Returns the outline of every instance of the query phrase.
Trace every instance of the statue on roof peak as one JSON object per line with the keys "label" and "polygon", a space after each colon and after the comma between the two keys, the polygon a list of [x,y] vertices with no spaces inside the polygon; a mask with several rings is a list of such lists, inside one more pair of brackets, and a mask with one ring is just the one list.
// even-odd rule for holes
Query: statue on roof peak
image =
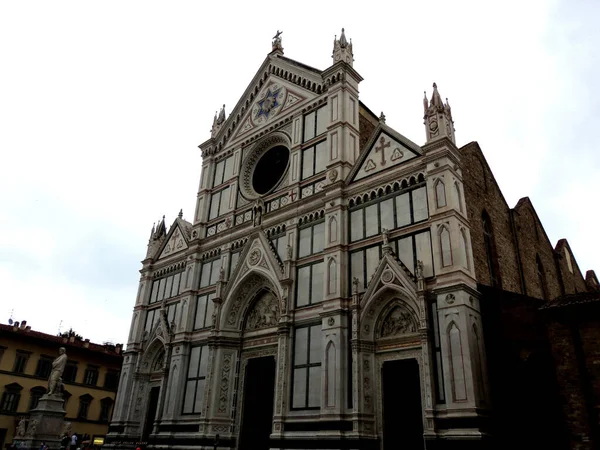
{"label": "statue on roof peak", "polygon": [[284,31],[277,30],[276,34],[275,35],[272,39],[272,51],[281,51],[283,54],[283,51],[281,35]]}

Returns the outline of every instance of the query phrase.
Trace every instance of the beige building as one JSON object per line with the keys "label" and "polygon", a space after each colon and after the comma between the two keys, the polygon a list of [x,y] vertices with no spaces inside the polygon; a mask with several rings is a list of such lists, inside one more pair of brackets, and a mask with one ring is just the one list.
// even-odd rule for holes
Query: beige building
{"label": "beige building", "polygon": [[[354,69],[352,44],[343,33],[334,41],[332,66],[321,71],[284,56],[280,34],[274,37],[271,50],[228,117],[224,108],[215,116],[210,138],[202,144],[202,172],[192,221],[184,220],[181,211],[168,230],[164,220],[152,230],[142,268],[115,410],[106,441],[111,448],[213,448],[252,449],[480,449],[502,435],[512,449],[529,436],[541,442],[558,443],[560,412],[546,366],[531,367],[536,357],[524,364],[531,375],[517,391],[490,366],[512,370],[524,344],[497,320],[507,300],[532,306],[534,317],[540,301],[588,288],[572,259],[570,272],[560,272],[558,262],[564,254],[547,247],[542,228],[536,229],[538,257],[512,258],[522,250],[514,236],[513,212],[501,208],[503,199],[490,196],[498,190],[475,143],[457,148],[450,105],[442,100],[435,84],[430,98],[424,98],[425,143],[419,146],[386,124],[385,115],[375,115],[359,98],[360,74]],[[522,404],[542,405],[526,422],[513,420]],[[519,325],[542,341],[546,333],[524,322]],[[546,349],[542,344],[521,353],[526,360],[537,348]],[[531,278],[527,290],[520,281]],[[516,398],[508,405],[503,398]]]}
{"label": "beige building", "polygon": [[12,325],[0,324],[0,387],[1,391],[0,406],[0,448],[12,443],[15,436],[16,428],[21,419],[28,419],[29,411],[35,408],[40,397],[46,393],[48,377],[50,373],[52,361],[57,357],[59,347],[65,347],[69,359],[63,375],[65,400],[66,422],[71,422],[71,431],[81,436],[88,435],[91,441],[102,442],[107,432],[118,384],[122,361],[121,345],[100,345],[73,337],[60,337],[35,331],[23,321]]}

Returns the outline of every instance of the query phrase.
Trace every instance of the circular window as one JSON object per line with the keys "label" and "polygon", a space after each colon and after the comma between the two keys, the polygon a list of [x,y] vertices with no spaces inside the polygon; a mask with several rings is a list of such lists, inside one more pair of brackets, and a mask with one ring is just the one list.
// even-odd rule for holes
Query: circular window
{"label": "circular window", "polygon": [[254,169],[252,179],[252,186],[256,193],[260,195],[268,194],[279,182],[286,171],[289,159],[289,152],[288,148],[282,145],[277,145],[266,152],[259,160]]}
{"label": "circular window", "polygon": [[254,200],[272,192],[278,185],[282,183],[287,173],[290,161],[290,140],[286,133],[280,132],[273,132],[246,151],[247,155],[244,159],[240,171],[240,182],[239,186],[240,192],[246,200]]}

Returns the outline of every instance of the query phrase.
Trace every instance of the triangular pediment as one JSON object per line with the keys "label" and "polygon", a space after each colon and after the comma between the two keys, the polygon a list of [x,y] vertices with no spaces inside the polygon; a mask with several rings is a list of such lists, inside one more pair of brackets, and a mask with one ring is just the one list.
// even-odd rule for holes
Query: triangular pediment
{"label": "triangular pediment", "polygon": [[316,97],[316,94],[312,93],[283,80],[276,76],[270,76],[262,88],[252,102],[251,108],[246,112],[244,117],[240,120],[240,124],[233,132],[230,141],[234,141],[252,134],[273,123],[276,122],[286,114]]}
{"label": "triangular pediment", "polygon": [[152,342],[157,338],[164,343],[169,343],[172,335],[171,324],[168,323],[166,315],[166,309],[164,303],[158,312],[159,314],[159,318],[149,333],[149,337],[148,342]]}
{"label": "triangular pediment", "polygon": [[288,113],[304,105],[319,95],[324,91],[324,83],[320,71],[285,57],[277,53],[273,53],[268,55],[224,123],[220,124],[210,140],[200,145],[201,150],[207,150],[214,146],[220,149],[229,143],[246,138],[265,127],[271,126]]}
{"label": "triangular pediment", "polygon": [[376,269],[374,274],[369,281],[366,290],[361,299],[361,305],[365,305],[375,295],[383,288],[392,288],[402,292],[412,299],[416,299],[417,285],[415,278],[401,261],[395,257],[394,253],[388,248],[387,252],[384,248],[384,253]]}
{"label": "triangular pediment", "polygon": [[188,240],[189,236],[188,235],[189,229],[186,225],[186,222],[181,219],[176,219],[176,220],[169,231],[166,241],[157,253],[160,255],[158,259],[164,258],[186,250],[189,248]]}
{"label": "triangular pediment", "polygon": [[281,280],[283,273],[282,265],[267,238],[262,231],[257,231],[250,236],[244,247],[236,267],[227,283],[226,287],[222,294],[222,298],[227,298],[228,294],[236,289],[240,283],[244,280],[249,272],[254,271],[266,276],[276,288],[279,289],[279,281]]}
{"label": "triangular pediment", "polygon": [[385,171],[389,169],[400,165],[417,157],[423,155],[419,146],[381,122],[374,131],[348,177],[349,182],[360,180]]}
{"label": "triangular pediment", "polygon": [[[271,291],[277,299],[283,299],[283,292],[281,283],[283,275],[282,268],[265,235],[262,231],[257,231],[249,237],[242,252],[238,263],[229,280],[220,295],[223,302],[220,324],[224,328],[230,328],[239,329],[246,314],[247,308],[251,306],[257,295],[264,290]],[[272,318],[264,318],[256,319],[256,323],[251,322],[251,327],[261,328],[272,323]],[[279,308],[268,307],[270,311]],[[268,305],[272,305],[271,300]]]}

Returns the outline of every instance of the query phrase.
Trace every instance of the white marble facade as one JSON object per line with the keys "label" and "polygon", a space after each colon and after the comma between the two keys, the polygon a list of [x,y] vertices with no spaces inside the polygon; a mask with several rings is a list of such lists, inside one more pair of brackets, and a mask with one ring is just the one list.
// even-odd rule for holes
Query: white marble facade
{"label": "white marble facade", "polygon": [[481,440],[483,433],[473,422],[487,411],[487,387],[484,345],[463,190],[460,156],[454,143],[454,129],[449,105],[441,103],[436,86],[431,102],[425,101],[426,144],[419,146],[398,133],[359,102],[358,86],[362,79],[353,67],[352,47],[343,34],[335,40],[333,65],[322,72],[284,58],[280,36],[228,118],[224,107],[214,121],[211,138],[202,144],[202,173],[192,222],[184,220],[181,213],[168,230],[163,221],[152,230],[140,281],[113,419],[107,441],[109,447],[130,447],[140,441],[151,447],[174,446],[211,448],[218,433],[220,448],[250,448],[240,440],[245,415],[246,369],[254,358],[274,357],[273,408],[269,444],[270,448],[301,448],[301,441],[312,441],[306,448],[334,448],[341,439],[354,441],[352,448],[384,448],[384,387],[381,373],[387,361],[412,359],[418,363],[419,382],[412,386],[420,392],[423,435],[428,448],[443,440]]}

